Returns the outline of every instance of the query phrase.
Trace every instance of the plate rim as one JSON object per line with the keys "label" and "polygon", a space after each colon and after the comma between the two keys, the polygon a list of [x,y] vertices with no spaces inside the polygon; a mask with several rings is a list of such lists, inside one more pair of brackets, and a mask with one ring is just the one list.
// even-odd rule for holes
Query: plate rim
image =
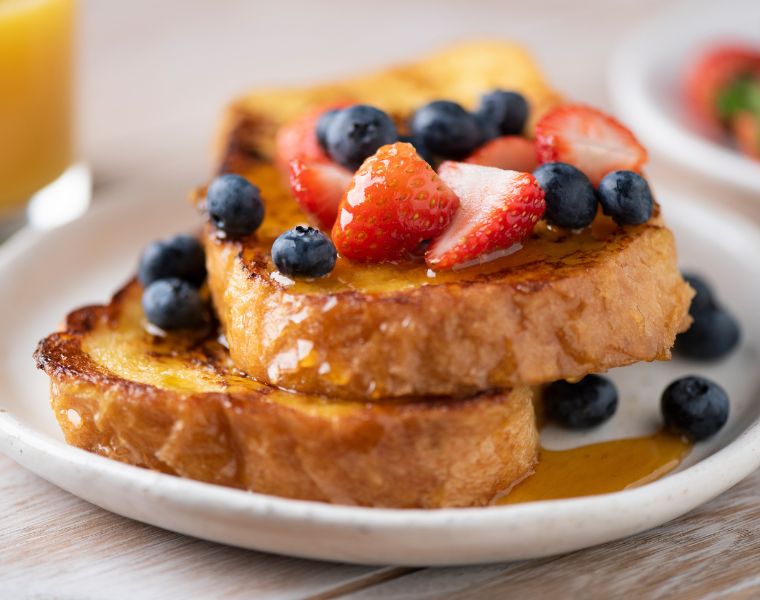
{"label": "plate rim", "polygon": [[[174,505],[218,515],[274,519],[284,525],[318,525],[344,531],[363,529],[373,534],[416,531],[477,532],[485,533],[492,529],[519,526],[519,522],[544,517],[548,511],[567,516],[585,516],[600,511],[634,515],[642,517],[625,532],[608,539],[616,539],[667,521],[719,495],[760,467],[760,416],[752,421],[727,444],[693,465],[650,484],[630,490],[577,498],[547,500],[515,505],[464,508],[418,509],[367,508],[284,498],[218,486],[139,468],[81,450],[23,423],[0,404],[0,449],[25,468],[50,481],[43,466],[33,464],[35,453],[46,456],[49,465],[63,464],[102,476],[106,482],[118,483],[154,498],[166,500]],[[0,249],[0,278],[8,266],[50,232],[23,230]],[[666,198],[664,211],[667,216],[671,201],[681,209],[701,213],[705,217],[719,212],[717,207],[683,197],[677,193],[660,189],[659,196]],[[760,239],[760,226],[728,211],[720,211],[720,218],[724,225],[746,239]],[[125,210],[122,202],[97,205],[85,218],[63,226],[67,228],[85,227],[88,221],[106,212]],[[654,498],[661,500],[658,508],[648,515],[638,515],[636,508]],[[305,551],[299,555],[310,558],[347,560],[345,556],[336,557],[324,552],[312,553]],[[707,491],[694,484],[707,476],[713,482]],[[668,504],[667,499],[688,494],[688,502]],[[465,564],[466,559],[440,562],[422,562],[426,564]],[[399,564],[420,564],[419,559],[407,561],[399,557]],[[732,466],[729,474],[721,471],[728,460]],[[369,564],[374,561],[359,558],[353,562]],[[199,537],[205,537],[194,531],[180,531]],[[163,524],[140,518],[146,522],[166,528]],[[502,556],[494,556],[492,560],[503,560]],[[84,498],[97,504],[92,498]]]}

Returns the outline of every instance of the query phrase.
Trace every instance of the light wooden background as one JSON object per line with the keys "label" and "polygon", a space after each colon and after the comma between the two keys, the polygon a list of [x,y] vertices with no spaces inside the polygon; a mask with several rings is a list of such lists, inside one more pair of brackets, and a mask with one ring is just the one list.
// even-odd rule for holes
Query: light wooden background
{"label": "light wooden background", "polygon": [[[208,143],[219,109],[229,97],[251,85],[314,80],[381,65],[454,39],[477,35],[512,37],[531,46],[558,88],[575,98],[606,106],[605,60],[618,39],[631,27],[668,3],[657,0],[605,0],[506,2],[502,0],[412,1],[384,0],[367,4],[355,0],[268,2],[178,0],[150,1],[85,0],[82,5],[80,122],[82,154],[94,168],[100,195],[125,182],[137,191],[159,185],[170,194],[182,194],[209,174]],[[243,598],[361,597],[382,598],[760,598],[760,473],[680,520],[627,540],[549,559],[488,566],[441,569],[371,568],[300,560],[234,549],[177,535],[110,514],[49,485],[0,455],[0,599]],[[656,184],[723,199],[724,193],[654,157],[650,174]],[[748,217],[760,221],[757,205],[735,200]]]}

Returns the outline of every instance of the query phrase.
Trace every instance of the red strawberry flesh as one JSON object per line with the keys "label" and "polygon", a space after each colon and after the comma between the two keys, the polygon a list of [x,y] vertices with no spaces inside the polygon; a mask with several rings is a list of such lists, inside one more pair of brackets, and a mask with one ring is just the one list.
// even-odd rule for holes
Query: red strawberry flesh
{"label": "red strawberry flesh", "polygon": [[550,111],[542,117],[536,126],[536,144],[539,161],[543,163],[550,162],[563,162],[571,164],[585,173],[594,185],[598,185],[601,180],[607,173],[617,170],[630,170],[639,173],[647,158],[647,152],[631,132],[614,118],[599,110],[581,105],[563,105]]}
{"label": "red strawberry flesh", "polygon": [[368,158],[356,173],[340,204],[338,218],[332,230],[333,241],[341,255],[351,260],[370,262],[392,261],[402,259],[415,250],[423,241],[438,236],[448,225],[459,204],[457,197],[440,179],[433,169],[419,156],[410,144],[396,143],[381,147],[376,154]]}
{"label": "red strawberry flesh", "polygon": [[426,262],[435,269],[448,269],[487,255],[499,249],[506,249],[520,242],[528,236],[545,210],[544,193],[532,174],[454,162],[443,162],[439,169],[440,178],[460,197],[460,207],[448,229],[439,237],[433,241],[426,254]]}
{"label": "red strawberry flesh", "polygon": [[535,146],[532,140],[519,136],[503,136],[491,140],[479,148],[463,161],[467,163],[525,172],[532,172],[538,165]]}
{"label": "red strawberry flesh", "polygon": [[308,215],[319,228],[326,230],[331,229],[337,217],[339,204],[343,195],[351,182],[351,173],[341,166],[331,162],[307,162],[302,159],[295,159],[290,162],[289,179],[292,193],[304,212]]}

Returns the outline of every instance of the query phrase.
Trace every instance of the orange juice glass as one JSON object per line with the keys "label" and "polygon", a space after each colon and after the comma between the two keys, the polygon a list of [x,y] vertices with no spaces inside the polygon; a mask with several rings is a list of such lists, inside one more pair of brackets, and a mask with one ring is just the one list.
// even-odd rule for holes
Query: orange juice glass
{"label": "orange juice glass", "polygon": [[75,0],[0,0],[0,220],[19,213],[33,194],[57,178],[72,163],[73,153],[72,111],[73,107],[73,44]]}

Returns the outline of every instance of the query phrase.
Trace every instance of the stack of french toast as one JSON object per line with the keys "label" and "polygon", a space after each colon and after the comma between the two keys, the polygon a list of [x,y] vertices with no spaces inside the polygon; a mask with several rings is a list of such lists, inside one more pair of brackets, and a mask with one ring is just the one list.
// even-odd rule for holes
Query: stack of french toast
{"label": "stack of french toast", "polygon": [[[116,460],[196,480],[286,497],[365,506],[438,508],[486,505],[532,474],[538,459],[539,435],[536,414],[540,386],[558,380],[573,380],[639,361],[668,360],[676,335],[689,326],[688,308],[693,293],[677,269],[674,241],[639,174],[646,155],[629,132],[598,110],[563,104],[524,51],[508,43],[464,44],[417,62],[331,85],[251,93],[227,108],[218,137],[219,167],[214,180],[191,195],[204,221],[197,242],[184,238],[186,276],[178,281],[142,273],[115,295],[109,305],[85,307],[70,314],[63,329],[41,341],[35,356],[52,381],[52,406],[68,443]],[[631,188],[644,200],[634,206],[623,205]]]}

